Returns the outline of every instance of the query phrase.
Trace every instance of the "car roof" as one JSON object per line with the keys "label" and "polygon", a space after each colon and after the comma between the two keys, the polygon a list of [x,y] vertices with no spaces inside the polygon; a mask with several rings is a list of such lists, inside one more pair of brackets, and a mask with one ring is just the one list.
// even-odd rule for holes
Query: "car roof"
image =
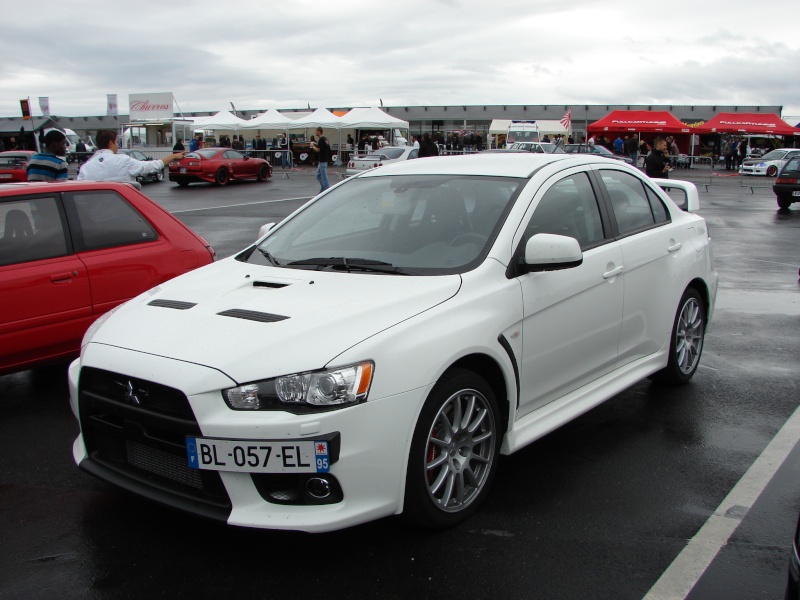
{"label": "car roof", "polygon": [[569,154],[536,154],[528,152],[514,153],[493,153],[484,152],[475,154],[421,158],[415,160],[392,163],[377,169],[366,172],[358,177],[369,177],[390,175],[421,174],[450,175],[477,175],[528,178],[537,170],[552,163],[563,162],[565,167],[599,163],[606,164],[619,162],[589,155]]}
{"label": "car roof", "polygon": [[40,193],[45,189],[56,192],[82,190],[88,191],[95,190],[105,190],[114,189],[118,190],[135,187],[128,183],[67,180],[60,182],[24,182],[0,184],[0,198],[17,195],[21,193]]}
{"label": "car roof", "polygon": [[10,150],[6,151],[0,152],[0,156],[13,156],[28,155],[32,155],[36,153],[36,151],[28,150]]}

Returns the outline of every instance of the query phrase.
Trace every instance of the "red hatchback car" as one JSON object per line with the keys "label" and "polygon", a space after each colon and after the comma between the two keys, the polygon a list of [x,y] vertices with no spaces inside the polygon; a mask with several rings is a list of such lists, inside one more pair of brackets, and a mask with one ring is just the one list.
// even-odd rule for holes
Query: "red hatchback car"
{"label": "red hatchback car", "polygon": [[183,188],[193,182],[208,182],[220,185],[226,185],[230,180],[245,179],[256,179],[263,182],[272,176],[272,167],[266,160],[251,157],[229,148],[205,148],[186,154],[182,160],[171,162],[169,166],[169,180],[175,182]]}
{"label": "red hatchback car", "polygon": [[26,168],[30,158],[36,153],[32,151],[16,150],[18,151],[10,151],[0,152],[0,183],[17,182],[27,182]]}
{"label": "red hatchback car", "polygon": [[0,370],[0,374],[18,371],[42,364],[69,359],[78,355],[82,336],[93,321],[112,308],[169,279],[193,269],[213,262],[215,254],[209,243],[129,184],[102,182],[35,183],[0,185]]}

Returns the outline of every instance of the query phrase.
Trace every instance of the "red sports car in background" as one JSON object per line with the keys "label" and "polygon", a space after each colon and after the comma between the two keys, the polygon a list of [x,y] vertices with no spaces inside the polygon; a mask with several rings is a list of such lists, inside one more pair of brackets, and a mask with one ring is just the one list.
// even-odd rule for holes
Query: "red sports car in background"
{"label": "red sports car in background", "polygon": [[174,161],[169,164],[169,180],[176,182],[179,186],[184,187],[193,182],[208,182],[220,185],[226,185],[230,180],[247,179],[256,179],[263,182],[272,176],[272,167],[266,160],[251,157],[229,148],[205,148],[187,154],[180,161]]}
{"label": "red sports car in background", "polygon": [[36,153],[32,151],[15,150],[17,151],[10,151],[0,152],[0,183],[15,182],[27,182],[26,168],[31,156]]}
{"label": "red sports car in background", "polygon": [[118,305],[178,275],[213,262],[215,253],[209,243],[131,185],[119,183],[70,181],[55,183],[29,183],[0,186],[0,355],[0,374],[22,370],[45,363],[69,359],[78,355],[82,337],[92,322]]}

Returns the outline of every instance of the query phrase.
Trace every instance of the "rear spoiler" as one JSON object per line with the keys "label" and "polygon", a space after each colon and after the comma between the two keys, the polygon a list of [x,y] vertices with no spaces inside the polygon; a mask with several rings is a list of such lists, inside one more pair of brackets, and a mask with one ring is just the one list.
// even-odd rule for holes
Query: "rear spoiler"
{"label": "rear spoiler", "polygon": [[695,212],[700,209],[699,194],[695,184],[687,181],[657,178],[652,178],[653,182],[663,189],[680,190],[684,193],[684,200],[680,201],[673,198],[673,201],[683,210],[687,212]]}

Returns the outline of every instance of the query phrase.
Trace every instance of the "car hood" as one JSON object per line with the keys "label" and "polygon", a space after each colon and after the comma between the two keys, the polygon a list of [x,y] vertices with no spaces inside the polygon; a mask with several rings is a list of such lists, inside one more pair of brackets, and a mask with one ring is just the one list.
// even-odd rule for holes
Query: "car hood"
{"label": "car hood", "polygon": [[90,341],[208,366],[220,370],[239,383],[323,367],[348,348],[379,332],[449,299],[458,292],[461,282],[459,275],[421,277],[378,274],[310,271],[253,265],[230,258],[190,272],[133,299],[121,307],[98,330]]}

